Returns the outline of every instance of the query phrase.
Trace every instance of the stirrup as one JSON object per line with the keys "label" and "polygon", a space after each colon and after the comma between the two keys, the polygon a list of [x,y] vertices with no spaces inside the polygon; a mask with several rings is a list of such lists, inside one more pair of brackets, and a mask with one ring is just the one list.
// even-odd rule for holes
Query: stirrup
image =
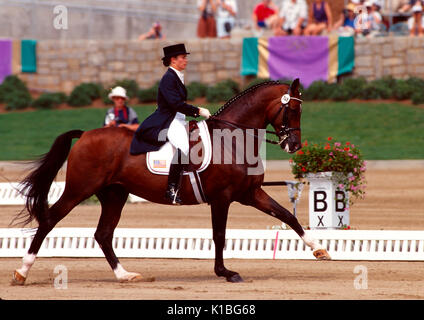
{"label": "stirrup", "polygon": [[179,198],[178,193],[179,190],[175,190],[174,186],[167,189],[167,190],[165,193],[165,200],[169,201],[174,205],[180,205],[182,204],[182,200]]}

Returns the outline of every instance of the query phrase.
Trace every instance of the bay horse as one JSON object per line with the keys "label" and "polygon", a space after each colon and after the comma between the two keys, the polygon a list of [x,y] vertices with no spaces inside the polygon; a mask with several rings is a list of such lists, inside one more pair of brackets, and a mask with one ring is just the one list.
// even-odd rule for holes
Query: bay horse
{"label": "bay horse", "polygon": [[[14,271],[13,283],[23,285],[44,239],[57,223],[62,219],[79,203],[93,195],[97,196],[101,204],[101,216],[94,236],[118,280],[122,282],[142,280],[140,273],[128,272],[123,268],[115,254],[112,245],[113,233],[118,223],[129,192],[154,203],[165,204],[163,197],[167,184],[167,176],[155,175],[149,172],[146,163],[146,154],[131,155],[129,151],[134,133],[126,128],[100,128],[84,132],[80,130],[72,130],[57,137],[50,150],[36,162],[36,166],[21,183],[23,187],[21,191],[27,196],[25,208],[17,217],[24,218],[24,225],[35,219],[38,223],[38,228],[29,248],[23,259],[22,267]],[[271,198],[261,187],[265,174],[248,174],[248,165],[244,163],[216,164],[213,160],[207,169],[199,174],[211,211],[215,257],[214,271],[217,276],[225,277],[228,282],[239,282],[244,281],[237,272],[229,270],[224,266],[223,251],[225,243],[226,224],[230,204],[235,201],[248,206],[252,206],[282,221],[291,227],[313,251],[314,256],[319,260],[329,260],[330,256],[317,240],[306,233],[294,215]],[[301,148],[301,103],[298,78],[289,85],[271,81],[255,85],[232,98],[217,112],[206,120],[211,136],[214,130],[225,129],[229,130],[266,129],[269,124],[275,129],[281,148],[290,154]],[[65,189],[59,200],[49,208],[47,200],[48,193],[53,180],[66,160],[68,158]],[[184,204],[193,205],[198,203],[193,193],[187,176],[183,176],[180,196]],[[79,139],[71,149],[72,139]]]}

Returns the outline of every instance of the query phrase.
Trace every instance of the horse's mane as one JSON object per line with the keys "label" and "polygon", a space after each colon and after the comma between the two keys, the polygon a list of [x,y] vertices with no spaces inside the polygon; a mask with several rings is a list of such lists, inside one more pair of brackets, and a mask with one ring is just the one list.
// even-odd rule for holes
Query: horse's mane
{"label": "horse's mane", "polygon": [[250,87],[238,94],[233,97],[224,104],[218,111],[213,114],[213,116],[217,116],[218,115],[225,110],[235,102],[241,98],[246,96],[247,94],[251,93],[260,87],[264,87],[265,86],[281,84],[281,82],[277,80],[278,81],[274,81],[270,80],[272,81],[267,81],[254,85]]}

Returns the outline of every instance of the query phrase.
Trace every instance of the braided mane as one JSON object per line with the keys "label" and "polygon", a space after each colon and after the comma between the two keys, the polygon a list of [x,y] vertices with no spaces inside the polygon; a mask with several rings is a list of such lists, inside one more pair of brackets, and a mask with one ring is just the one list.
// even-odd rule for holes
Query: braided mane
{"label": "braided mane", "polygon": [[260,83],[248,88],[240,93],[233,97],[224,104],[218,111],[213,114],[213,116],[217,116],[218,115],[225,110],[231,105],[238,100],[243,97],[257,89],[257,88],[270,85],[275,85],[280,84],[282,83],[277,80],[278,81],[274,81],[270,80],[272,81],[267,81]]}

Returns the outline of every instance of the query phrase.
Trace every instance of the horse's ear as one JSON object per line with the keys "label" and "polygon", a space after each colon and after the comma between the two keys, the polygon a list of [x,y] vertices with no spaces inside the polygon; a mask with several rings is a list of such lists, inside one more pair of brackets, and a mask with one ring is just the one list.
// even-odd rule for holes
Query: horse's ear
{"label": "horse's ear", "polygon": [[290,87],[290,91],[294,93],[298,93],[299,92],[300,82],[299,78],[296,78],[292,83]]}

